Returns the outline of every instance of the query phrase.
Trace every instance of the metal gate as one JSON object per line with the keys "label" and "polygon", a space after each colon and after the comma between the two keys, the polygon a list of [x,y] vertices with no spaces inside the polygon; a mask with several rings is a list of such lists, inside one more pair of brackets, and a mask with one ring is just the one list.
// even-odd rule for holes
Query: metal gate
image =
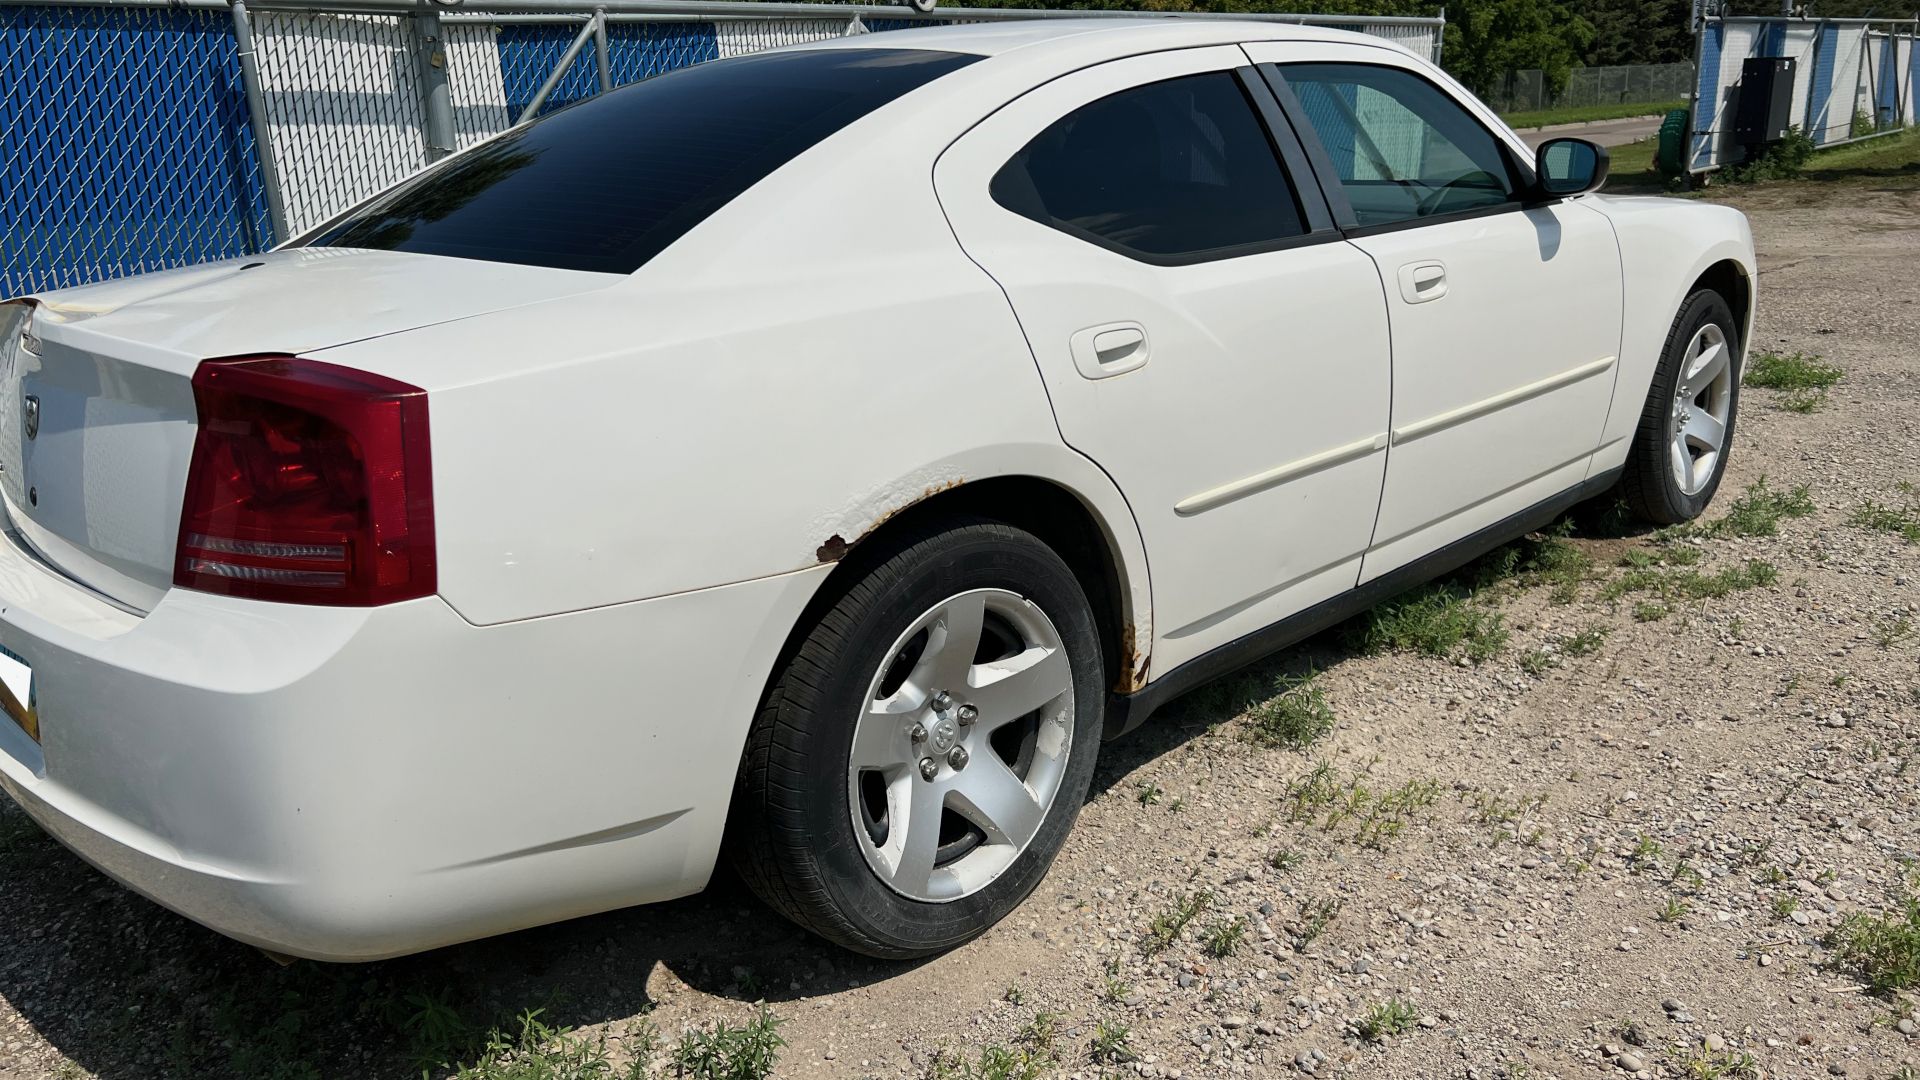
{"label": "metal gate", "polygon": [[1743,60],[1755,57],[1792,57],[1797,60],[1791,122],[1819,146],[1831,146],[1895,132],[1915,124],[1915,88],[1920,82],[1920,52],[1914,48],[1919,25],[1914,21],[1775,18],[1709,17],[1698,28],[1697,81],[1693,104],[1688,171],[1705,172],[1738,162],[1744,152],[1732,139]]}

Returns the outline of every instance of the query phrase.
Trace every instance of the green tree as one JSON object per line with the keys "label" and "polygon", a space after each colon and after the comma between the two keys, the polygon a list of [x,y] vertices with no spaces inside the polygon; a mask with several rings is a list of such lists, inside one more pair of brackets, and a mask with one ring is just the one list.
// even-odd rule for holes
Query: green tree
{"label": "green tree", "polygon": [[1690,24],[1691,0],[1572,0],[1570,6],[1575,14],[1587,21],[1592,29],[1591,38],[1581,57],[1583,64],[1599,66],[1686,62],[1692,59],[1693,41]]}
{"label": "green tree", "polygon": [[1445,68],[1482,98],[1488,96],[1516,70],[1541,69],[1550,92],[1558,93],[1565,85],[1571,70],[1591,41],[1594,29],[1564,4],[1550,0],[1458,0],[1448,5],[1443,58]]}

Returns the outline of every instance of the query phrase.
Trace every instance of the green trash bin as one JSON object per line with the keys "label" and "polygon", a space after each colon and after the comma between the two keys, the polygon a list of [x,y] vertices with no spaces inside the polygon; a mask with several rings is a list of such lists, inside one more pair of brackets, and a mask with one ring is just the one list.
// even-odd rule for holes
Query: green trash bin
{"label": "green trash bin", "polygon": [[1669,111],[1659,130],[1655,164],[1661,175],[1671,178],[1684,174],[1691,113],[1685,107]]}

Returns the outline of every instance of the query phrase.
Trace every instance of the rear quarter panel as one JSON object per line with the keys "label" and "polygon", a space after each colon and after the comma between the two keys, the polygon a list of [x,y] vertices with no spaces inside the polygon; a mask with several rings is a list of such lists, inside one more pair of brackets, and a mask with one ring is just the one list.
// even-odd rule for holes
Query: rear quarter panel
{"label": "rear quarter panel", "polygon": [[941,490],[986,477],[1027,474],[1052,480],[1078,495],[1111,530],[1144,620],[1146,559],[1125,502],[1102,471],[1063,444],[1026,341],[999,287],[958,248],[932,192],[931,160],[955,131],[932,125],[874,127],[881,109],[741,196],[619,286],[323,351],[314,356],[399,377],[429,390],[441,595],[472,623],[489,624],[607,605],[793,571],[833,560],[889,516]]}

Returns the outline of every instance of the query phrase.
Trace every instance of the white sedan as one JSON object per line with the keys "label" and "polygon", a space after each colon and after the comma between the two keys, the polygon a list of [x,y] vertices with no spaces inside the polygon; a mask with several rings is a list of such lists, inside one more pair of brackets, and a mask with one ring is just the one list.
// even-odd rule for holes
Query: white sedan
{"label": "white sedan", "polygon": [[979,935],[1036,887],[1076,819],[1101,745],[1169,699],[1604,494],[1661,524],[1699,515],[1723,474],[1754,298],[1753,243],[1742,215],[1714,205],[1602,197],[1606,152],[1569,139],[1532,151],[1435,66],[1385,41],[1327,30],[1223,22],[1098,20],[905,30],[709,63],[595,97],[464,151],[270,254],[32,296],[0,307],[0,648],[0,784],[41,826],[109,875],[213,929],[284,955],[376,959],[702,889],[724,853],[773,908],[837,943],[878,957],[922,956]]}

